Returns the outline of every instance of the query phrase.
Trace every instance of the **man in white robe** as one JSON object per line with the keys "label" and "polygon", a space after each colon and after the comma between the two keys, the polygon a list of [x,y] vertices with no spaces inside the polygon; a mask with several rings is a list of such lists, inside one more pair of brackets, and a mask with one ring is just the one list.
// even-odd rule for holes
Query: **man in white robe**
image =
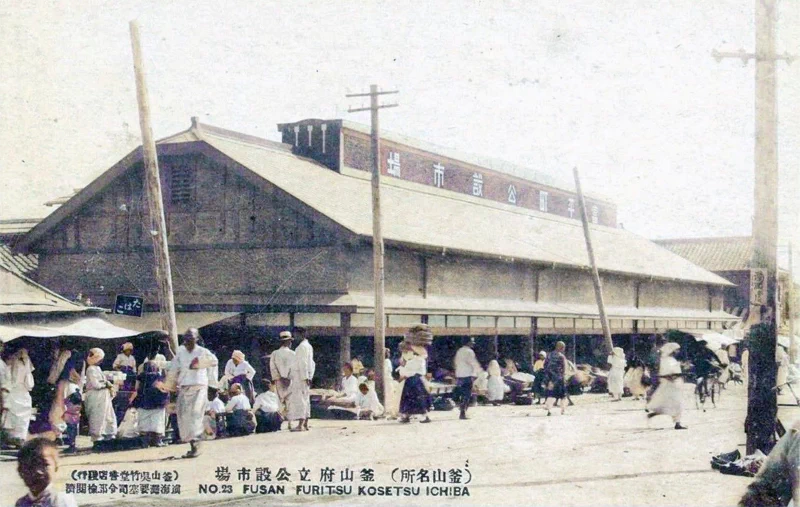
{"label": "man in white robe", "polygon": [[[287,402],[288,398],[291,393],[292,375],[292,370],[295,366],[295,352],[291,350],[292,334],[287,331],[280,332],[281,345],[279,349],[273,352],[270,356],[270,372],[272,380],[276,387],[276,392],[281,403],[281,411],[283,415],[287,414]],[[288,424],[291,431],[291,420]]]}
{"label": "man in white robe", "polygon": [[303,430],[308,431],[308,421],[310,417],[310,387],[315,371],[315,363],[313,357],[313,348],[305,336],[305,330],[301,328],[296,328],[295,332],[301,340],[295,350],[295,362],[292,371],[292,385],[287,404],[287,418],[291,421],[298,421],[297,431]]}
{"label": "man in white robe", "polygon": [[183,341],[171,363],[169,377],[167,383],[168,388],[177,388],[178,392],[177,405],[177,415],[179,432],[182,441],[190,443],[190,451],[183,457],[192,458],[198,456],[200,439],[203,434],[203,418],[206,404],[209,382],[209,369],[217,368],[217,358],[205,348],[197,344],[200,335],[197,329],[191,328],[183,336]]}
{"label": "man in white robe", "polygon": [[6,376],[3,388],[7,391],[4,397],[4,404],[5,412],[2,425],[10,441],[21,446],[27,438],[30,421],[33,411],[30,393],[34,386],[34,381],[32,373],[34,369],[32,365],[26,349],[20,349],[8,359]]}

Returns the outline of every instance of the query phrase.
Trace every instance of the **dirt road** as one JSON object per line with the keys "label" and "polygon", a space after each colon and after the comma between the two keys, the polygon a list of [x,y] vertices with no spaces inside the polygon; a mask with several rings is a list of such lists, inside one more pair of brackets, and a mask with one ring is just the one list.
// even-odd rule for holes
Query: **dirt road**
{"label": "dirt road", "polygon": [[[676,431],[667,417],[654,418],[649,429],[641,401],[611,402],[604,394],[575,397],[576,404],[563,417],[556,412],[550,418],[535,406],[476,407],[470,410],[471,421],[458,421],[456,411],[433,413],[433,423],[402,425],[394,421],[312,421],[312,431],[300,433],[281,432],[204,443],[204,454],[195,460],[172,459],[184,452],[186,446],[67,457],[62,460],[58,487],[65,488],[74,474],[125,472],[161,472],[157,497],[147,485],[145,494],[78,494],[79,505],[294,505],[323,502],[328,505],[584,505],[677,505],[734,506],[749,481],[745,478],[725,476],[709,468],[710,456],[742,447],[745,438],[742,432],[746,401],[742,387],[729,387],[717,408],[703,412],[695,409],[690,386],[686,386],[686,431]],[[25,491],[12,461],[0,463],[0,503],[9,505]],[[166,473],[176,473],[181,495],[163,495]],[[781,417],[787,421],[800,417],[800,409],[781,407]],[[218,467],[227,467],[230,479],[215,476]],[[282,466],[290,475],[283,480],[277,478]],[[374,481],[363,480],[362,472],[368,475],[372,469]],[[115,480],[93,481],[109,487]],[[266,467],[272,472],[267,482]],[[131,474],[129,484],[137,482]]]}

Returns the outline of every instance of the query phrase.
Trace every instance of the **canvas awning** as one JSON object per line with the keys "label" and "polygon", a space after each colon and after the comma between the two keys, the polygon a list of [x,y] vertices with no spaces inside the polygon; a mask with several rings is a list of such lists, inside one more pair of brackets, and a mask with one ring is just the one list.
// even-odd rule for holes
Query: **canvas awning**
{"label": "canvas awning", "polygon": [[[219,321],[238,315],[236,312],[177,312],[176,317],[178,330],[179,334],[189,328],[200,328]],[[147,312],[141,317],[136,317],[111,314],[107,315],[108,320],[114,324],[127,328],[136,330],[141,333],[154,331],[162,329],[160,318],[160,314],[156,312]]]}
{"label": "canvas awning", "polygon": [[22,337],[33,337],[50,338],[64,336],[73,336],[103,339],[118,339],[136,336],[142,333],[141,331],[115,325],[100,316],[74,316],[66,318],[57,318],[47,317],[39,319],[29,319],[0,322],[0,339],[6,342]]}
{"label": "canvas awning", "polygon": [[708,347],[714,350],[716,350],[738,342],[739,340],[731,336],[727,336],[718,332],[711,330],[693,330],[688,332],[698,340],[704,340],[708,343]]}

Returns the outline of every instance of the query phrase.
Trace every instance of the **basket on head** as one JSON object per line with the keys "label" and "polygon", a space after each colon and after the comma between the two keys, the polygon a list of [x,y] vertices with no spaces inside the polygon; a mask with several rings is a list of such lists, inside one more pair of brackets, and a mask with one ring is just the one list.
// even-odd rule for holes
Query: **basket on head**
{"label": "basket on head", "polygon": [[411,327],[404,338],[404,342],[408,342],[410,345],[429,347],[432,343],[433,339],[433,335],[430,328],[427,324],[420,323]]}

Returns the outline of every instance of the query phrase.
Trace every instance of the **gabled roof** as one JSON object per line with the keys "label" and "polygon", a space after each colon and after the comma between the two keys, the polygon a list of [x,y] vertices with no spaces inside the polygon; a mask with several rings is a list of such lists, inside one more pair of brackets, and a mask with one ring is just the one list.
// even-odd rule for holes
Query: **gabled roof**
{"label": "gabled roof", "polygon": [[36,313],[56,313],[79,314],[102,312],[102,309],[83,306],[73,302],[38,284],[22,275],[0,267],[0,316],[5,316]]}
{"label": "gabled roof", "polygon": [[[589,262],[580,221],[408,182],[386,178],[382,185],[383,232],[385,241],[415,247],[537,263],[545,265],[589,269]],[[237,164],[356,235],[367,238],[372,236],[370,175],[346,175],[335,172],[314,161],[294,155],[286,145],[200,124],[193,119],[193,128],[160,141],[160,150],[185,143],[201,142],[210,147],[212,155],[224,162]],[[702,284],[731,285],[727,281],[627,230],[591,225],[595,252],[600,271],[669,280],[678,280]],[[138,148],[68,201],[27,235],[22,246],[30,246],[64,218],[76,210],[141,157]]]}
{"label": "gabled roof", "polygon": [[741,271],[750,269],[754,243],[751,236],[738,237],[683,238],[660,240],[654,241],[674,253],[710,271]]}

